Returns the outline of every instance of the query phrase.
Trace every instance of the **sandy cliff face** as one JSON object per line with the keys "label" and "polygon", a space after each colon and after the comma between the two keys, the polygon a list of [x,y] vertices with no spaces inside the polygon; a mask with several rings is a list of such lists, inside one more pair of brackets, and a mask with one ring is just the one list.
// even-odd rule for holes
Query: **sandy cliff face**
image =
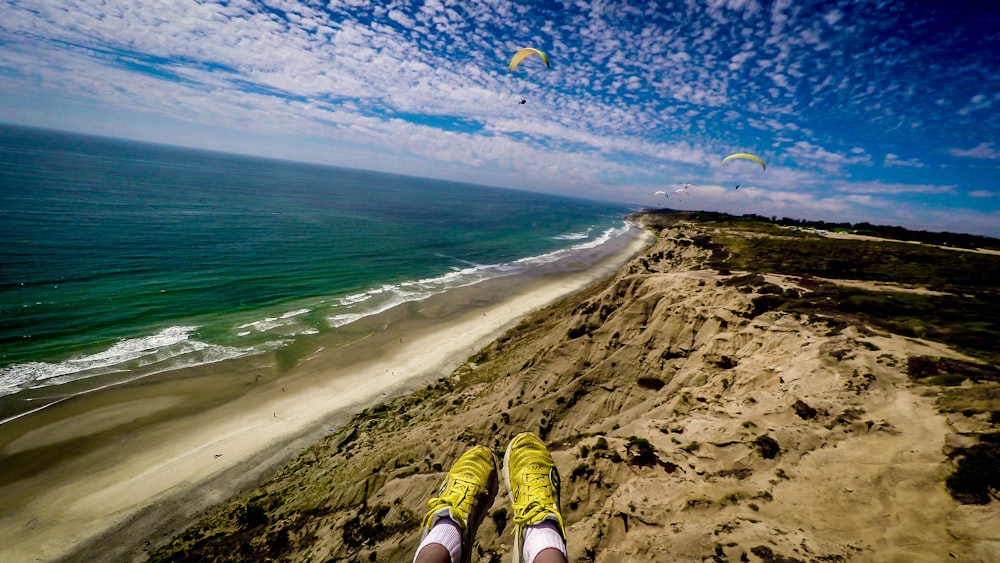
{"label": "sandy cliff face", "polygon": [[[353,424],[307,452],[251,498],[232,503],[176,540],[172,549],[197,557],[227,554],[233,558],[406,561],[412,558],[426,502],[453,460],[471,444],[486,444],[501,452],[517,431],[536,430],[549,443],[563,478],[562,503],[573,561],[995,561],[1000,550],[997,504],[965,507],[952,500],[942,483],[949,469],[943,453],[955,433],[927,395],[911,384],[903,371],[908,356],[919,354],[956,358],[956,353],[936,344],[764,309],[760,295],[784,289],[807,291],[793,280],[704,269],[713,247],[702,227],[679,225],[660,232],[656,243],[608,282],[532,316],[436,385],[366,412]],[[497,561],[510,556],[510,506],[502,490],[479,534],[476,560]]]}

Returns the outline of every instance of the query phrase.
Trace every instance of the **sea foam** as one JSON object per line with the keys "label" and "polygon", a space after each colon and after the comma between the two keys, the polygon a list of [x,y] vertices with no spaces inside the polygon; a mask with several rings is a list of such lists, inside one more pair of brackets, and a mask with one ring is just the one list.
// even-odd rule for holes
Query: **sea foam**
{"label": "sea foam", "polygon": [[[167,328],[153,335],[137,338],[121,340],[105,350],[91,354],[75,356],[59,362],[28,362],[0,368],[0,396],[12,394],[24,389],[58,385],[72,381],[127,371],[136,370],[188,356],[184,364],[191,365],[214,362],[247,354],[251,350],[209,344],[191,339],[191,333],[199,327],[193,326],[176,326]],[[171,362],[170,368],[180,367],[181,362]]]}
{"label": "sea foam", "polygon": [[[339,298],[336,313],[327,317],[330,328],[341,327],[407,302],[421,301],[451,289],[473,285],[490,279],[519,274],[531,268],[565,259],[584,251],[597,248],[629,232],[632,226],[626,221],[623,226],[609,228],[593,239],[560,250],[498,264],[476,264],[437,276],[385,285],[363,292]],[[589,228],[584,236],[589,237]]]}

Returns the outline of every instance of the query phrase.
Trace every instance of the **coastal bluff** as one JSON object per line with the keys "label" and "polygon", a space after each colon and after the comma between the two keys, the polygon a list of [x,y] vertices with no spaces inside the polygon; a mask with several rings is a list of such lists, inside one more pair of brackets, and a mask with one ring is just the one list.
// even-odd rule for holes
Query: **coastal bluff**
{"label": "coastal bluff", "polygon": [[[743,229],[732,224],[695,221],[685,214],[641,214],[630,218],[656,234],[655,242],[612,277],[533,314],[430,386],[368,409],[287,464],[277,475],[245,496],[226,501],[173,538],[155,538],[137,558],[158,561],[409,561],[418,543],[420,519],[449,466],[469,446],[481,443],[501,452],[516,432],[536,430],[550,446],[562,477],[562,504],[572,561],[1000,561],[1000,501],[962,505],[945,484],[956,468],[956,453],[997,432],[1000,386],[989,370],[947,388],[914,378],[914,359],[980,367],[984,362],[935,338],[898,334],[858,313],[832,314],[820,306],[837,290],[923,296],[944,292],[913,284],[747,271],[726,261],[736,247],[785,236],[779,229]],[[478,534],[472,560],[496,562],[510,558],[512,512],[502,490]]]}

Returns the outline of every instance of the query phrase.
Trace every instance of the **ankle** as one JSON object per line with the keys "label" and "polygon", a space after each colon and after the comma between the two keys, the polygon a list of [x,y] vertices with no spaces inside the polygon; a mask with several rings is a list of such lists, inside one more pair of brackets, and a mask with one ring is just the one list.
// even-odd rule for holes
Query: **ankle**
{"label": "ankle", "polygon": [[549,519],[527,527],[525,532],[522,550],[523,560],[528,563],[554,563],[568,560],[568,556],[565,541],[558,525]]}
{"label": "ankle", "polygon": [[[428,556],[436,551],[441,552],[434,547],[442,547],[450,556],[451,563],[460,563],[462,551],[462,532],[458,524],[449,517],[440,517],[433,525],[419,545],[414,559],[414,563],[425,561],[440,561],[440,556],[423,559],[421,555]],[[423,553],[427,547],[428,553]]]}

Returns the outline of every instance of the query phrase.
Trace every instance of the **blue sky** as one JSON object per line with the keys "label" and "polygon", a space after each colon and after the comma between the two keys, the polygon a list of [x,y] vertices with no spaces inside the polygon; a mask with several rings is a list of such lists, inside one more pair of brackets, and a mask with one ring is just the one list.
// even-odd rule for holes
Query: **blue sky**
{"label": "blue sky", "polygon": [[[533,3],[433,0],[409,2],[266,0],[0,0],[0,121],[159,142],[565,194],[625,203],[854,222],[860,221],[1000,236],[1000,2],[982,0],[816,1],[706,0],[631,2],[578,1]],[[533,56],[512,73],[505,66],[512,53],[527,45],[547,52],[552,69]],[[768,162],[766,172],[750,161],[720,162],[731,152],[753,152]],[[657,199],[656,190],[672,191],[685,182],[694,184],[686,198]]]}

